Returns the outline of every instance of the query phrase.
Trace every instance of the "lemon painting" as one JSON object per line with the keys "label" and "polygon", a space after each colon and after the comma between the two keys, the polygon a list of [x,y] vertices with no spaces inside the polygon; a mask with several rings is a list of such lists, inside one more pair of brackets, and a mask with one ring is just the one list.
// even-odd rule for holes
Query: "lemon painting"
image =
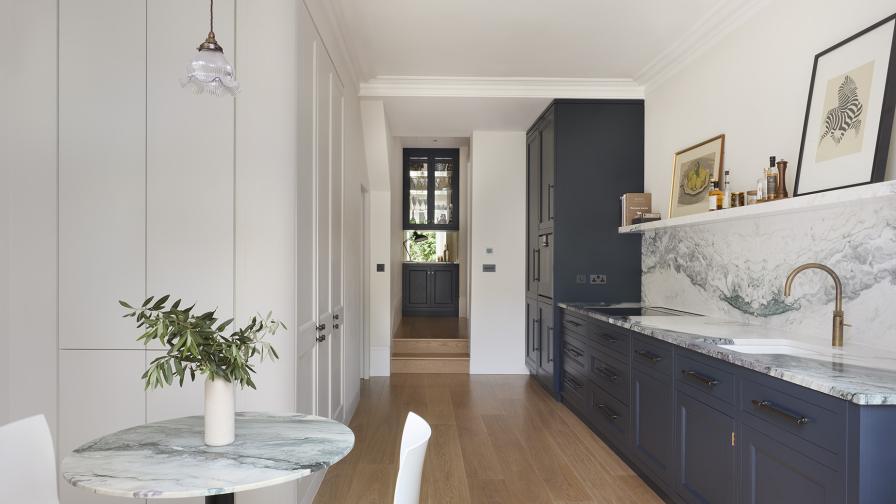
{"label": "lemon painting", "polygon": [[710,183],[715,167],[715,153],[685,162],[680,173],[678,197],[678,204],[683,205],[692,205],[704,203],[710,188]]}

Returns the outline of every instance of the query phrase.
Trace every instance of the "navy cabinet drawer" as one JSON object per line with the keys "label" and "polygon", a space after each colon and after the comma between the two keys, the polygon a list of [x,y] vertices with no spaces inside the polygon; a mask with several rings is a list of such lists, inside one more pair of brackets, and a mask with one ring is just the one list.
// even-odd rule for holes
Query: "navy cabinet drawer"
{"label": "navy cabinet drawer", "polygon": [[632,363],[646,369],[650,369],[663,374],[671,375],[673,370],[673,356],[674,352],[673,347],[645,337],[635,336],[632,342]]}
{"label": "navy cabinet drawer", "polygon": [[678,371],[677,382],[691,386],[700,393],[720,399],[732,405],[736,405],[736,395],[735,376],[731,370],[726,370],[724,366],[711,365],[704,359],[679,351],[676,360]]}
{"label": "navy cabinet drawer", "polygon": [[803,439],[834,453],[842,453],[845,449],[846,427],[846,409],[834,398],[822,397],[820,393],[783,383],[778,386],[764,385],[750,379],[741,379],[741,408],[745,413],[761,419]]}
{"label": "navy cabinet drawer", "polygon": [[596,345],[597,348],[615,353],[617,357],[623,359],[627,358],[627,354],[631,337],[625,330],[618,328],[606,322],[596,321],[591,332],[589,340]]}
{"label": "navy cabinet drawer", "polygon": [[561,350],[564,368],[572,369],[579,373],[585,373],[587,369],[587,362],[588,358],[587,347],[584,341],[567,332],[564,332],[564,337],[561,343]]}
{"label": "navy cabinet drawer", "polygon": [[567,310],[563,310],[563,322],[564,328],[582,335],[587,335],[590,324],[588,320],[573,313]]}
{"label": "navy cabinet drawer", "polygon": [[600,387],[591,387],[591,396],[589,416],[594,424],[606,435],[617,439],[621,443],[625,442],[629,419],[629,410],[627,406],[616,399]]}
{"label": "navy cabinet drawer", "polygon": [[602,354],[593,353],[590,355],[589,376],[593,382],[601,387],[615,397],[616,399],[625,404],[629,404],[629,394],[630,372],[629,366],[622,361],[610,356],[611,354],[605,352]]}
{"label": "navy cabinet drawer", "polygon": [[568,370],[564,369],[561,376],[560,390],[563,401],[570,404],[583,414],[587,412],[588,408],[588,400],[590,397],[590,392],[586,381],[582,376]]}

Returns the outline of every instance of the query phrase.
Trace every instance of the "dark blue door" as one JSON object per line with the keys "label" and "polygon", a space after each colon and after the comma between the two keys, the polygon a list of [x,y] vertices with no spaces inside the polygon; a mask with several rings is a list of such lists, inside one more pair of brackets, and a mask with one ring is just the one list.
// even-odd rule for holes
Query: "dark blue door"
{"label": "dark blue door", "polygon": [[668,482],[672,481],[672,465],[674,458],[674,420],[673,385],[671,380],[662,380],[633,366],[632,371],[632,397],[633,435],[634,452],[639,461],[657,476]]}
{"label": "dark blue door", "polygon": [[[729,415],[717,410],[679,390],[677,396],[677,407],[678,423],[676,435],[676,447],[680,464],[678,471],[678,493],[688,502],[699,504],[730,504],[735,502],[736,475],[735,462],[735,422]],[[770,502],[787,502],[785,501],[766,501]]]}
{"label": "dark blue door", "polygon": [[741,504],[756,504],[780,502],[790,504],[832,504],[836,502],[843,502],[842,477],[838,472],[812,459],[775,439],[744,425],[740,434],[738,442],[741,446]]}

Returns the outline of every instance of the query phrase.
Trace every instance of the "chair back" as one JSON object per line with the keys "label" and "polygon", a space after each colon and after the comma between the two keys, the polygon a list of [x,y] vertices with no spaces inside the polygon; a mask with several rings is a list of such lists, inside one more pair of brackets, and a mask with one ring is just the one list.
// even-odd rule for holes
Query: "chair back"
{"label": "chair back", "polygon": [[428,442],[431,436],[431,428],[427,422],[415,413],[410,412],[407,417],[402,435],[398,474],[395,489],[394,504],[420,504],[420,492],[423,468]]}
{"label": "chair back", "polygon": [[0,426],[0,503],[58,504],[56,468],[53,440],[46,418],[41,414]]}

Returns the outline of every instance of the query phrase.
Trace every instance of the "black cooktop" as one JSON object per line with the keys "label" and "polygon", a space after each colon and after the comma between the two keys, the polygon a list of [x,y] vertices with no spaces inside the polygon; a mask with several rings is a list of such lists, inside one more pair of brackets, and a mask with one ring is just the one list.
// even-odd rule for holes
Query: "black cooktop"
{"label": "black cooktop", "polygon": [[693,315],[689,313],[660,307],[589,307],[589,309],[598,313],[611,317],[651,316],[670,316]]}

